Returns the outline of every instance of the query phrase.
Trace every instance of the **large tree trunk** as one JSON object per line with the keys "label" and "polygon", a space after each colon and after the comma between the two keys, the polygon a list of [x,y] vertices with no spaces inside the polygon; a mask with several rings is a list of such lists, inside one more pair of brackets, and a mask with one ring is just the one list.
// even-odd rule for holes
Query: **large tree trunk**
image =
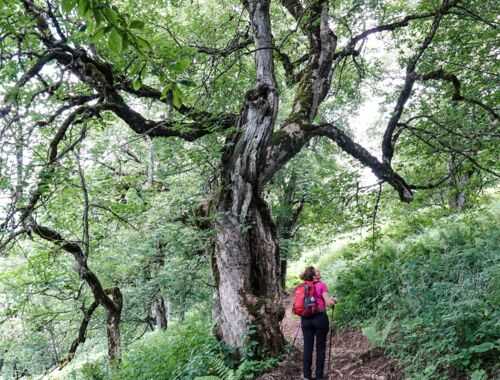
{"label": "large tree trunk", "polygon": [[268,0],[260,1],[244,2],[250,16],[255,44],[256,86],[245,95],[245,102],[237,123],[237,130],[228,140],[222,159],[221,185],[222,189],[216,205],[217,217],[214,222],[216,231],[213,267],[217,291],[214,310],[218,317],[215,330],[221,339],[233,346],[240,352],[248,340],[255,340],[271,354],[277,354],[283,349],[284,341],[279,324],[285,313],[280,303],[281,289],[279,278],[279,252],[275,229],[268,209],[260,194],[262,183],[259,176],[266,163],[266,149],[270,144],[278,108],[278,95],[274,75],[272,49],[273,45],[270,22]]}
{"label": "large tree trunk", "polygon": [[221,202],[219,211],[227,210],[226,215],[216,221],[218,231],[215,241],[215,267],[217,291],[217,298],[220,304],[216,331],[225,342],[240,349],[244,346],[248,339],[255,339],[272,354],[280,353],[284,344],[284,339],[280,329],[280,322],[284,315],[284,310],[280,302],[282,291],[279,279],[279,253],[275,229],[268,208],[258,194],[253,194],[250,203],[245,221],[241,222],[237,215],[231,215],[232,200],[230,194],[226,194],[226,199]]}

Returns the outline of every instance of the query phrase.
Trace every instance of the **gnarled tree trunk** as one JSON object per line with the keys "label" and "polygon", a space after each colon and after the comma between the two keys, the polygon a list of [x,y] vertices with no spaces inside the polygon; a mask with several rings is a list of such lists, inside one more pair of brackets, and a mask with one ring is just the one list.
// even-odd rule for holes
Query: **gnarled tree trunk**
{"label": "gnarled tree trunk", "polygon": [[[284,315],[284,310],[280,303],[281,287],[279,280],[279,253],[275,229],[267,207],[258,194],[253,194],[247,213],[246,224],[241,222],[237,215],[227,215],[217,220],[218,232],[216,236],[216,247],[214,272],[217,272],[217,290],[220,303],[217,332],[225,342],[240,348],[250,339],[255,339],[271,353],[276,354],[283,348],[284,341],[279,324]],[[227,196],[220,204],[219,211],[228,210],[233,203],[231,197]]]}
{"label": "gnarled tree trunk", "polygon": [[279,278],[279,252],[275,228],[268,208],[261,196],[261,184],[258,177],[265,164],[266,149],[272,136],[278,107],[278,98],[273,71],[272,44],[269,15],[269,1],[259,1],[246,3],[251,19],[256,49],[256,60],[257,82],[253,90],[248,92],[237,125],[237,132],[230,137],[228,147],[223,156],[221,183],[223,188],[217,206],[218,216],[215,221],[216,228],[214,269],[217,289],[217,299],[220,303],[218,310],[217,332],[225,342],[241,349],[248,339],[255,339],[273,355],[282,350],[284,342],[279,323],[285,313],[279,301],[282,293]]}

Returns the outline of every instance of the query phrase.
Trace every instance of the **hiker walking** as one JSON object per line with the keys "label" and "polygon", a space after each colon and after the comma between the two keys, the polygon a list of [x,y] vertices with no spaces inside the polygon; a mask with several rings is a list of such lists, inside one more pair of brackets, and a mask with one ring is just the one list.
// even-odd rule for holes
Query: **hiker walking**
{"label": "hiker walking", "polygon": [[303,380],[312,380],[312,370],[311,372],[314,342],[316,338],[316,380],[324,380],[324,368],[326,352],[326,344],[329,327],[329,322],[326,311],[326,307],[333,307],[337,301],[336,297],[329,297],[327,286],[324,282],[320,281],[322,277],[320,271],[312,266],[308,266],[300,277],[304,282],[304,308],[299,310],[293,309],[295,314],[301,315],[301,323],[304,341],[303,362]]}

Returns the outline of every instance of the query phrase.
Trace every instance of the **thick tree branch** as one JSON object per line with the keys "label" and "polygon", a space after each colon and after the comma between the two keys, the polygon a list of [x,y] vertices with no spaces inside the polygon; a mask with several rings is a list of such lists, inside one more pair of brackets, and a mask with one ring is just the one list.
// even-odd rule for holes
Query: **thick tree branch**
{"label": "thick tree branch", "polygon": [[351,38],[344,48],[335,54],[337,55],[349,55],[348,51],[349,52],[354,50],[356,44],[360,41],[364,39],[373,34],[378,33],[385,31],[393,31],[400,28],[408,26],[410,21],[429,18],[435,16],[435,13],[425,13],[427,14],[415,15],[410,15],[406,16],[401,20],[386,24],[379,25],[379,26],[368,29],[361,33]]}
{"label": "thick tree branch", "polygon": [[413,200],[413,195],[409,186],[392,168],[389,164],[381,162],[374,156],[369,153],[366,149],[352,140],[347,134],[337,127],[331,124],[312,125],[302,126],[293,123],[288,125],[277,133],[275,133],[274,144],[269,149],[268,160],[268,164],[262,172],[260,178],[262,185],[266,182],[294,156],[298,153],[303,146],[314,136],[321,136],[328,137],[340,147],[345,152],[366,166],[370,167],[375,175],[382,180],[388,183],[397,190],[401,200],[405,202],[409,202]]}
{"label": "thick tree branch", "polygon": [[[233,114],[217,114],[204,111],[200,111],[192,107],[187,106],[183,104],[180,107],[174,106],[175,110],[187,118],[201,124],[219,125],[223,129],[234,127],[237,121],[237,115]],[[117,88],[140,98],[153,99],[159,101],[170,106],[171,104],[168,98],[163,97],[160,91],[150,86],[143,84],[139,90],[133,89],[132,82],[124,78],[117,78],[118,83]]]}
{"label": "thick tree branch", "polygon": [[[281,0],[282,5],[284,6],[295,19],[298,23],[299,24],[301,19],[305,12],[304,8],[299,0]],[[298,25],[297,25],[298,28],[300,26]]]}
{"label": "thick tree branch", "polygon": [[63,238],[62,235],[53,229],[48,227],[39,225],[34,219],[31,219],[30,224],[30,230],[41,238],[45,240],[53,243],[63,250],[73,255],[77,264],[77,268],[76,269],[79,274],[88,284],[96,301],[106,309],[109,311],[116,312],[122,308],[118,305],[106,294],[108,293],[102,286],[98,278],[88,267],[86,258],[79,244],[75,242],[69,241]]}
{"label": "thick tree branch", "polygon": [[16,90],[18,90],[26,84],[29,80],[38,75],[44,66],[48,63],[55,60],[64,64],[70,63],[72,56],[62,51],[49,51],[40,58],[38,60],[20,79],[16,86]]}
{"label": "thick tree branch", "polygon": [[[156,121],[148,120],[129,106],[118,92],[115,81],[119,83],[119,87],[134,95],[158,99],[162,99],[161,92],[145,86],[136,92],[125,79],[120,81],[114,74],[112,64],[92,57],[83,49],[75,49],[53,37],[49,28],[42,27],[40,31],[45,36],[41,39],[49,51],[29,72],[35,75],[49,60],[55,60],[61,65],[70,69],[72,73],[84,83],[88,85],[103,98],[106,109],[111,111],[128,124],[135,132],[153,137],[179,137],[191,141],[214,132],[214,124],[224,128],[234,127],[235,116],[215,116],[206,112],[198,112],[191,108],[183,105],[175,109],[179,112],[188,115],[194,123],[176,123],[165,121]],[[26,9],[37,21],[37,25],[43,23],[48,25],[44,11],[28,0],[23,0]]]}
{"label": "thick tree branch", "polygon": [[393,138],[393,134],[399,122],[407,102],[410,96],[417,76],[415,72],[417,64],[424,53],[430,45],[440,25],[441,21],[448,10],[461,1],[462,0],[457,0],[449,1],[445,0],[435,14],[434,19],[428,33],[427,34],[417,51],[410,59],[407,65],[405,82],[400,93],[391,117],[385,130],[382,142],[382,158],[384,162],[390,164],[394,153]]}
{"label": "thick tree branch", "polygon": [[451,73],[447,72],[442,69],[439,69],[434,71],[424,74],[416,76],[416,80],[426,81],[431,80],[443,80],[451,83],[454,87],[454,92],[452,96],[452,101],[465,101],[471,104],[477,105],[485,110],[492,116],[493,120],[498,120],[498,115],[493,108],[477,100],[466,97],[461,94],[461,83],[457,76]]}
{"label": "thick tree branch", "polygon": [[[337,42],[337,37],[331,30],[329,25],[328,10],[328,2],[316,1],[310,5],[308,23],[303,26],[303,30],[307,33],[309,44],[308,62],[301,75],[301,79],[296,94],[291,112],[286,123],[284,123],[282,128],[284,128],[289,124],[295,123],[299,125],[307,125],[311,123],[316,115],[319,106],[328,93],[331,83],[334,52]],[[297,2],[291,1],[285,1],[284,4],[291,12],[295,12],[299,10]]]}
{"label": "thick tree branch", "polygon": [[402,177],[397,174],[388,163],[379,161],[377,158],[372,155],[363,147],[352,140],[345,132],[331,124],[323,124],[318,126],[315,134],[319,136],[324,136],[329,138],[339,146],[342,150],[358,160],[363,164],[371,168],[373,173],[380,179],[390,184],[398,193],[401,200],[405,202],[411,202],[413,199],[413,195],[409,186]]}

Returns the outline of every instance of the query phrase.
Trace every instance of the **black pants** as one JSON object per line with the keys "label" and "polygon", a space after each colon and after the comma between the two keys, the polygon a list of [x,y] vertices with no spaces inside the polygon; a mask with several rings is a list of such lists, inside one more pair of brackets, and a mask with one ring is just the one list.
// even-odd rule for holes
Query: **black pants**
{"label": "black pants", "polygon": [[303,376],[308,379],[311,379],[312,375],[312,371],[311,371],[314,342],[316,337],[316,379],[323,379],[324,375],[324,367],[326,351],[326,343],[329,326],[329,321],[326,312],[321,312],[321,313],[308,317],[303,317],[301,318],[304,341],[303,364]]}

